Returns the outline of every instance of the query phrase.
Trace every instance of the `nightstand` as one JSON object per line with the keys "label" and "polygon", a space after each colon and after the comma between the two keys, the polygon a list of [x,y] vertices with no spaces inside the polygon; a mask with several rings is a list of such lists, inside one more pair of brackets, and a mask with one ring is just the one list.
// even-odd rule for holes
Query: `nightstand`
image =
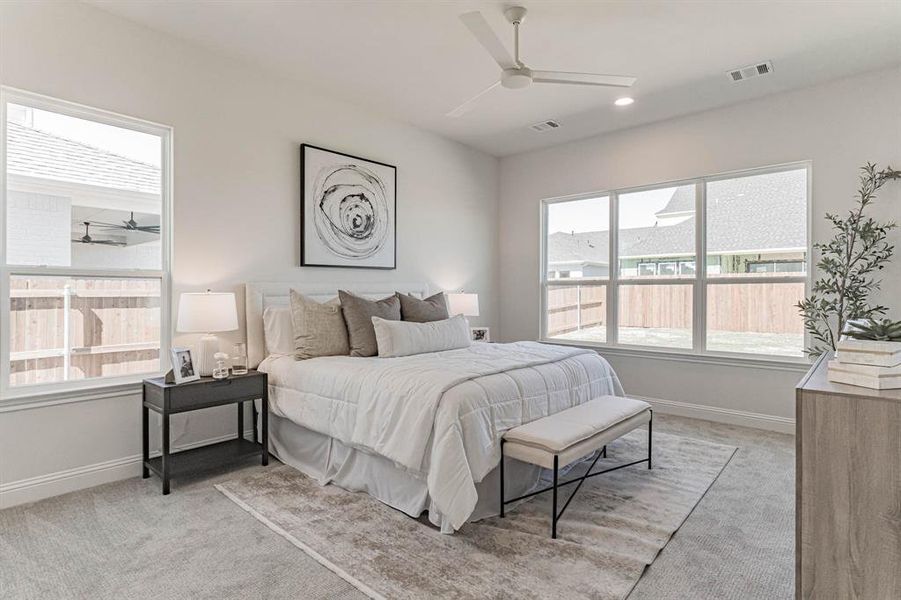
{"label": "nightstand", "polygon": [[[163,495],[170,494],[170,479],[216,467],[225,463],[260,454],[264,466],[268,464],[268,374],[250,370],[246,375],[234,375],[222,380],[205,377],[199,380],[180,384],[166,383],[163,377],[144,379],[143,384],[142,423],[143,478],[148,478],[151,471],[161,478]],[[174,453],[170,452],[170,416],[174,414],[229,404],[237,404],[237,438]],[[149,455],[149,410],[159,413],[162,418],[162,435],[161,456],[151,459]],[[253,442],[244,438],[244,402],[261,399],[260,441],[257,434],[257,410],[253,407]]]}

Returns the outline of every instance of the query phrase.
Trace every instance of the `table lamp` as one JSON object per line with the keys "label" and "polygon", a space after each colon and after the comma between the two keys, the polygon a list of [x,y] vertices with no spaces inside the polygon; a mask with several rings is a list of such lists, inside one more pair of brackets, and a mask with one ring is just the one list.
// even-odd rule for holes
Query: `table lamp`
{"label": "table lamp", "polygon": [[184,333],[203,333],[198,354],[195,358],[199,374],[203,376],[211,376],[216,362],[215,355],[219,350],[219,341],[216,332],[234,331],[238,329],[238,320],[234,293],[216,293],[209,291],[202,293],[182,293],[179,302],[177,330]]}
{"label": "table lamp", "polygon": [[451,293],[447,294],[449,315],[453,316],[461,314],[465,316],[479,316],[479,309],[478,294],[474,293],[468,293],[461,292],[457,293]]}

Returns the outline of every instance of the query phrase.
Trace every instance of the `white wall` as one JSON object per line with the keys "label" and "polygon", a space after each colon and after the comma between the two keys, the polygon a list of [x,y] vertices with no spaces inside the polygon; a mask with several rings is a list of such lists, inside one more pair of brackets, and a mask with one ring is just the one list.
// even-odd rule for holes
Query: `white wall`
{"label": "white wall", "polygon": [[[858,167],[868,161],[901,167],[901,69],[893,69],[593,138],[502,159],[499,215],[501,332],[504,340],[535,339],[539,334],[539,205],[542,198],[642,185],[801,160],[813,161],[813,242],[824,241],[831,235],[823,213],[850,210],[857,185]],[[793,388],[801,374],[791,370],[767,370],[610,355],[610,360],[630,393],[709,408],[713,411],[676,406],[689,414],[767,425],[789,425],[794,415]],[[901,255],[883,274],[883,290],[877,297],[892,308],[895,319],[901,318]],[[872,214],[901,221],[901,182],[886,185]],[[898,231],[891,238],[898,244]]]}
{"label": "white wall", "polygon": [[10,190],[7,196],[7,260],[9,264],[69,265],[71,258],[71,198],[36,193]]}
{"label": "white wall", "polygon": [[[80,3],[0,3],[0,83],[6,85],[174,126],[174,292],[206,289],[240,291],[244,281],[363,282],[427,282],[434,288],[479,291],[483,313],[477,324],[496,326],[498,160],[400,122],[383,118],[362,107],[318,95],[314,89],[214,55]],[[140,398],[134,395],[0,413],[0,506],[138,472]],[[299,268],[299,146],[303,141],[396,165],[398,170],[397,271]],[[174,426],[174,443],[184,445],[232,432],[233,409],[213,415],[195,414]],[[241,339],[240,331],[228,339]]]}

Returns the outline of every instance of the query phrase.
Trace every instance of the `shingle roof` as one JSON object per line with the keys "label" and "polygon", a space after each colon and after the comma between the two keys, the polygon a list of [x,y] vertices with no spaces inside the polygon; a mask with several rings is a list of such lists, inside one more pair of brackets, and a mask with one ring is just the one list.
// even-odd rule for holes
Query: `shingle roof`
{"label": "shingle roof", "polygon": [[[747,251],[804,249],[806,245],[806,171],[800,170],[711,182],[707,188],[708,252],[714,254]],[[694,254],[694,215],[676,224],[619,230],[622,258]],[[548,262],[583,262],[609,263],[609,231],[579,233],[552,233],[548,240]],[[678,188],[665,208],[656,215],[692,211],[694,206],[694,195],[691,188]]]}
{"label": "shingle roof", "polygon": [[7,169],[10,174],[124,190],[160,194],[160,169],[156,166],[143,163],[84,144],[12,122],[7,122]]}
{"label": "shingle roof", "polygon": [[590,262],[605,265],[609,264],[609,239],[607,231],[597,231],[599,232],[569,233],[558,232],[550,234],[548,238],[548,263],[585,262]]}
{"label": "shingle roof", "polygon": [[665,207],[656,213],[658,217],[673,213],[693,212],[695,209],[695,195],[694,186],[689,185],[676,188],[675,192]]}

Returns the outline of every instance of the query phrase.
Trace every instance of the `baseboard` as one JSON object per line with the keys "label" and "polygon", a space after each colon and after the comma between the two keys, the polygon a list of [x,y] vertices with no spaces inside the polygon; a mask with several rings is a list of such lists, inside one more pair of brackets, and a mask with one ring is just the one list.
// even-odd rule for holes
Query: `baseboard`
{"label": "baseboard", "polygon": [[[108,483],[141,475],[142,458],[140,454],[120,458],[12,482],[0,485],[0,509],[6,508]],[[174,451],[185,450],[234,438],[234,433],[172,447]],[[245,431],[246,438],[252,436],[252,428]],[[158,451],[150,454],[153,458],[160,455]]]}
{"label": "baseboard", "polygon": [[795,419],[790,418],[738,410],[648,397],[638,397],[652,404],[655,411],[665,414],[669,414],[730,424],[791,434],[795,434]]}
{"label": "baseboard", "polygon": [[[141,455],[134,455],[0,485],[0,509],[9,507],[140,475],[141,469]],[[791,434],[795,433],[795,420],[790,418],[655,398],[641,397],[661,413],[700,419]],[[225,435],[179,446],[175,450],[184,450],[228,439],[233,435]],[[244,435],[251,436],[253,430],[247,430]]]}

